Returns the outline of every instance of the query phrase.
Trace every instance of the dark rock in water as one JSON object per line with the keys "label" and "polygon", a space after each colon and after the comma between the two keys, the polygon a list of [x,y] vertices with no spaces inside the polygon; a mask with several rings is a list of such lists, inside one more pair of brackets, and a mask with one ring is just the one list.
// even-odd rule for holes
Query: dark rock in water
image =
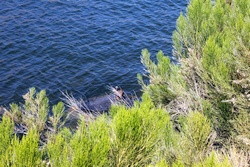
{"label": "dark rock in water", "polygon": [[115,99],[115,95],[103,95],[105,96],[101,96],[88,99],[84,102],[86,103],[82,105],[81,109],[83,110],[97,112],[102,112],[100,113],[108,111],[112,103]]}
{"label": "dark rock in water", "polygon": [[107,95],[91,98],[86,100],[80,109],[88,111],[101,113],[106,112],[109,110],[112,104],[120,104],[124,105],[128,107],[131,107],[133,104],[134,99],[133,98],[128,96],[127,94],[120,98],[114,94],[107,94]]}
{"label": "dark rock in water", "polygon": [[123,90],[119,88],[119,89],[113,87],[109,87],[111,93],[105,95],[87,99],[75,99],[74,97],[67,94],[64,94],[65,98],[65,102],[69,107],[72,111],[75,111],[79,113],[87,113],[85,112],[92,113],[102,113],[107,112],[110,108],[112,104],[120,104],[129,107],[133,106],[134,101],[137,99],[135,96],[133,96],[126,94]]}

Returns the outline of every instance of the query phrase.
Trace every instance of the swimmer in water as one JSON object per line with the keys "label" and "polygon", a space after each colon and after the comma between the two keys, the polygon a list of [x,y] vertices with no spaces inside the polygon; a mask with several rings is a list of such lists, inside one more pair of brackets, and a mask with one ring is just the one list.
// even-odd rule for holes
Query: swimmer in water
{"label": "swimmer in water", "polygon": [[125,97],[124,91],[119,87],[117,86],[115,86],[116,94],[116,98],[117,100],[122,99],[126,98]]}

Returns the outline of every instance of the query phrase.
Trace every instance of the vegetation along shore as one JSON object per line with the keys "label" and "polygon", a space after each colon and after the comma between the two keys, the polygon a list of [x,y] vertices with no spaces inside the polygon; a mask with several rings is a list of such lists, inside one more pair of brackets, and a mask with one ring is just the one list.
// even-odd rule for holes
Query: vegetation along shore
{"label": "vegetation along shore", "polygon": [[[141,62],[145,67],[147,74],[138,74],[138,81],[142,87],[143,93],[140,101],[135,100],[131,106],[124,103],[114,103],[107,112],[97,114],[76,108],[66,106],[70,103],[60,102],[50,108],[45,89],[37,92],[33,87],[24,96],[25,104],[12,104],[8,107],[1,107],[0,138],[0,166],[66,166],[154,166],[163,167],[167,166],[180,167],[246,167],[250,166],[250,32],[250,0],[191,0],[185,14],[180,14],[173,36],[174,49],[173,53],[180,64],[173,64],[167,56],[160,50],[156,56],[157,62],[153,62],[147,49],[142,50]],[[68,126],[73,116],[77,115],[79,121],[75,123],[75,127]],[[73,105],[79,102],[72,97],[68,96]],[[143,83],[143,77],[148,77],[149,84]]]}

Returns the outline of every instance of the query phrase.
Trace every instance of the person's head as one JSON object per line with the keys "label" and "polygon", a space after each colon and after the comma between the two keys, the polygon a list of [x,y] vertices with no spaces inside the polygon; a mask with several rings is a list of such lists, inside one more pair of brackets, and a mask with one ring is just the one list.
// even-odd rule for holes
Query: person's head
{"label": "person's head", "polygon": [[117,91],[121,90],[121,88],[117,86],[115,86],[115,88]]}

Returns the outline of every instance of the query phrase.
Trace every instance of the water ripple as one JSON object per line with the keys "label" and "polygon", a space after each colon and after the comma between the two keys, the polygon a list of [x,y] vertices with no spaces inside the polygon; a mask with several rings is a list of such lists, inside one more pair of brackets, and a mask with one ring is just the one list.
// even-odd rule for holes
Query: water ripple
{"label": "water ripple", "polygon": [[29,87],[35,86],[39,89],[46,89],[50,98],[52,103],[58,101],[61,95],[60,90],[71,92],[76,96],[85,96],[90,97],[103,94],[107,91],[106,85],[110,84],[114,85],[118,84],[128,92],[138,91],[140,88],[137,83],[136,74],[143,72],[143,68],[140,62],[140,53],[142,48],[148,48],[154,54],[160,49],[164,51],[167,55],[171,55],[172,46],[171,35],[175,27],[175,22],[180,12],[185,10],[187,3],[181,0],[171,0],[154,2],[150,0],[142,0],[144,1],[132,0],[124,1],[120,0],[114,1],[108,0],[104,1],[98,0],[42,0],[38,1],[24,0],[10,0],[6,1],[0,1],[1,10],[0,11],[0,105],[22,101],[22,95],[27,92]]}

